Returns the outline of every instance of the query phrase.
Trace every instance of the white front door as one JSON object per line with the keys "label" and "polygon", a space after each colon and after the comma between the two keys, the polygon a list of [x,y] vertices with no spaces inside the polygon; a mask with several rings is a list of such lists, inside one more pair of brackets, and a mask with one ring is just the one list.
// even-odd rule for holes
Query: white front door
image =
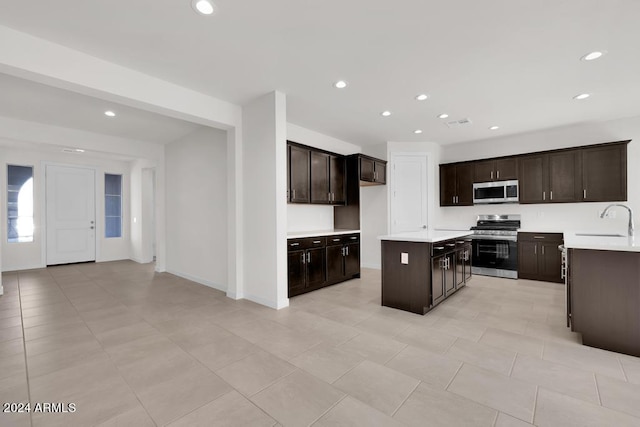
{"label": "white front door", "polygon": [[392,154],[391,206],[390,204],[391,233],[414,231],[428,228],[427,177],[427,156],[423,154]]}
{"label": "white front door", "polygon": [[95,170],[83,168],[46,165],[46,214],[47,240],[46,245],[47,265],[51,265],[80,262],[95,261],[96,244],[95,213]]}

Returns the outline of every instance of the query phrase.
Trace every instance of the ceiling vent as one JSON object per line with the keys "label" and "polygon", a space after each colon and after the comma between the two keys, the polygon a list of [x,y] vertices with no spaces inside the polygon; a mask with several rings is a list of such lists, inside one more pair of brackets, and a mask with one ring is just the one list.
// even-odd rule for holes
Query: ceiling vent
{"label": "ceiling vent", "polygon": [[462,119],[446,122],[446,124],[449,128],[453,128],[458,127],[471,125],[472,121],[468,118],[464,118]]}

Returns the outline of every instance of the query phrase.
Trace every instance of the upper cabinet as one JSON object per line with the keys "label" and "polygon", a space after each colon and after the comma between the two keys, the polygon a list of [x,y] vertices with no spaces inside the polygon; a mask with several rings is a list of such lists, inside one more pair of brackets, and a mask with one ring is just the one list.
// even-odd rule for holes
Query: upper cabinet
{"label": "upper cabinet", "polygon": [[601,146],[590,148],[586,148],[582,150],[582,171],[583,197],[584,201],[623,201],[627,200],[627,144],[618,144],[617,145]]}
{"label": "upper cabinet", "polygon": [[386,185],[386,161],[363,155],[359,155],[359,176],[361,186],[374,185]]}
{"label": "upper cabinet", "polygon": [[288,182],[289,186],[288,197],[288,203],[304,203],[344,205],[346,200],[345,193],[346,165],[344,156],[319,150],[293,143],[288,143]]}
{"label": "upper cabinet", "polygon": [[474,182],[500,181],[517,179],[518,175],[517,170],[517,160],[514,156],[509,158],[493,159],[474,162]]}
{"label": "upper cabinet", "polygon": [[534,153],[509,157],[440,165],[440,206],[451,206],[472,204],[472,193],[468,202],[464,194],[467,188],[472,188],[472,183],[468,185],[465,181],[468,172],[473,177],[472,182],[480,182],[519,179],[519,203],[526,204],[549,203],[627,201],[627,145],[630,141],[620,141],[611,143]]}
{"label": "upper cabinet", "polygon": [[474,172],[473,163],[460,163],[456,164],[440,165],[440,202],[441,206],[469,206],[473,204],[473,174]]}
{"label": "upper cabinet", "polygon": [[310,149],[294,145],[288,145],[288,164],[289,168],[288,179],[289,184],[288,201],[292,203],[310,203]]}

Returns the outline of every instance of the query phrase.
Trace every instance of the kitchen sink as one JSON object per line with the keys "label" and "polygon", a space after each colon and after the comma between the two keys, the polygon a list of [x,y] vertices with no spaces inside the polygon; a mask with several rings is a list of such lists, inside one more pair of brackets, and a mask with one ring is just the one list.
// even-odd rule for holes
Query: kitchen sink
{"label": "kitchen sink", "polygon": [[574,235],[579,236],[599,237],[626,237],[626,236],[621,234],[605,233],[577,233]]}

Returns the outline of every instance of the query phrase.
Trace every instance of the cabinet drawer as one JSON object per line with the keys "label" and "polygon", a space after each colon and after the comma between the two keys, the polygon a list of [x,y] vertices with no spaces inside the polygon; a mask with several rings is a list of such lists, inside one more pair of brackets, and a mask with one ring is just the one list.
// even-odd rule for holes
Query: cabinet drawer
{"label": "cabinet drawer", "polygon": [[360,241],[360,235],[358,234],[352,234],[350,235],[346,235],[342,236],[343,240],[342,240],[344,244],[352,243],[356,243]]}
{"label": "cabinet drawer", "polygon": [[563,241],[563,234],[559,233],[540,233],[522,232],[518,232],[518,240],[521,241]]}
{"label": "cabinet drawer", "polygon": [[345,236],[341,235],[333,235],[331,236],[327,236],[326,238],[327,246],[342,245],[342,244],[344,240]]}
{"label": "cabinet drawer", "polygon": [[288,239],[287,244],[288,251],[292,251],[317,247],[326,247],[326,239],[323,235],[323,237],[315,237],[295,239]]}

